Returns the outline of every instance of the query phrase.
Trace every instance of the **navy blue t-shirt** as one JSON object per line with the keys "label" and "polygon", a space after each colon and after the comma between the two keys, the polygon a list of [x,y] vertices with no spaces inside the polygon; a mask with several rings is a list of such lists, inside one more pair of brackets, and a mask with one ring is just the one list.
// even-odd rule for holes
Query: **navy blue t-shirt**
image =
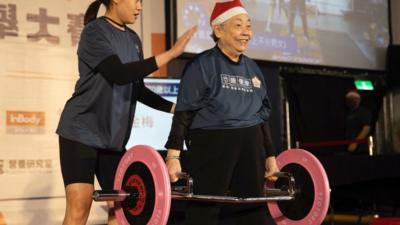
{"label": "navy blue t-shirt", "polygon": [[270,114],[271,107],[263,75],[256,63],[245,55],[241,55],[240,60],[238,63],[232,61],[222,53],[217,46],[198,55],[186,66],[181,80],[176,109],[178,111],[195,111],[196,113],[191,125],[191,129],[197,128],[210,129],[224,129],[249,127],[263,122],[267,120]]}
{"label": "navy blue t-shirt", "polygon": [[364,125],[365,126],[370,126],[371,124],[371,118],[372,116],[370,111],[362,106],[360,106],[360,107],[353,111],[351,111],[347,114],[346,119],[346,130],[345,135],[346,139],[352,140],[356,139],[356,138],[361,131]]}
{"label": "navy blue t-shirt", "polygon": [[122,31],[113,26],[103,18],[99,18],[86,25],[82,32],[77,54],[78,54],[79,72],[80,76],[75,87],[75,91],[72,96],[67,102],[63,112],[56,132],[62,137],[85,144],[92,147],[119,151],[125,149],[125,145],[129,137],[135,112],[137,97],[137,91],[140,84],[139,80],[129,84],[119,85],[112,83],[107,80],[99,73],[95,69],[103,60],[112,55],[117,55],[120,59],[122,63],[137,61],[143,58],[140,40],[135,32],[126,28],[126,31]]}
{"label": "navy blue t-shirt", "polygon": [[[351,111],[347,114],[346,118],[346,122],[345,127],[346,125],[345,135],[346,139],[351,140],[352,140],[356,139],[359,134],[364,126],[371,126],[371,122],[372,116],[370,111],[362,106],[360,106],[360,107],[353,111]],[[355,154],[367,154],[368,152],[368,144],[366,143],[360,143],[359,145],[358,143],[356,150],[352,153]]]}

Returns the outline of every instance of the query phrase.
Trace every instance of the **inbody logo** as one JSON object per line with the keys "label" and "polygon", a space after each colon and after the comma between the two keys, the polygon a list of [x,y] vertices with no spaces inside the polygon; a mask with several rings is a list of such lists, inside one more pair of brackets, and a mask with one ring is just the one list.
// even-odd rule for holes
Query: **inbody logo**
{"label": "inbody logo", "polygon": [[7,111],[6,114],[7,119],[6,120],[7,129],[7,133],[14,134],[31,134],[44,133],[45,121],[45,113],[43,112],[35,112],[13,111]]}

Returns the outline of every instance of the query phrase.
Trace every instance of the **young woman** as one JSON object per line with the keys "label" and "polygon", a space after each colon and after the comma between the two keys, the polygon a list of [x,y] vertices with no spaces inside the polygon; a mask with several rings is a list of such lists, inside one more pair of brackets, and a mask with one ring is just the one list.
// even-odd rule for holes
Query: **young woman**
{"label": "young woman", "polygon": [[[145,87],[142,79],[182,53],[186,45],[195,31],[195,27],[191,29],[181,36],[170,50],[148,59],[143,59],[142,45],[138,35],[125,25],[135,23],[142,10],[142,4],[140,0],[96,0],[88,8],[85,15],[85,26],[82,33],[78,49],[79,76],[73,96],[67,101],[58,126],[61,168],[66,192],[66,211],[63,225],[75,224],[86,224],[91,206],[94,187],[94,176],[96,175],[102,189],[112,189],[115,171],[120,159],[124,153],[134,119],[136,102],[139,101],[158,110],[169,112],[174,112],[174,103],[165,100]],[[96,18],[101,3],[107,8],[104,16]],[[116,224],[114,217],[110,208],[109,215],[109,224]]]}

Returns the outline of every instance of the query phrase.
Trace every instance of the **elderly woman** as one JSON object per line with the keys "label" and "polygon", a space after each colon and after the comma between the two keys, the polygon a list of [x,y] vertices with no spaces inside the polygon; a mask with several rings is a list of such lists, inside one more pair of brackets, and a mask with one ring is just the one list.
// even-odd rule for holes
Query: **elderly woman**
{"label": "elderly woman", "polygon": [[[257,197],[263,195],[264,177],[272,179],[272,174],[278,171],[267,123],[271,108],[263,75],[256,63],[243,54],[252,36],[251,23],[248,14],[239,0],[216,3],[211,16],[211,25],[216,46],[198,55],[186,65],[182,79],[172,126],[169,138],[165,146],[168,150],[166,162],[170,177],[173,182],[177,180],[176,174],[181,171],[179,156],[185,139],[188,149],[188,166],[187,170],[194,180],[194,193],[205,195],[230,195],[240,197]],[[188,205],[186,217],[186,224],[195,225],[210,225],[217,224],[221,208],[217,204],[197,203],[193,202]],[[230,216],[235,224],[258,225],[265,224],[267,213],[265,204],[238,206]]]}

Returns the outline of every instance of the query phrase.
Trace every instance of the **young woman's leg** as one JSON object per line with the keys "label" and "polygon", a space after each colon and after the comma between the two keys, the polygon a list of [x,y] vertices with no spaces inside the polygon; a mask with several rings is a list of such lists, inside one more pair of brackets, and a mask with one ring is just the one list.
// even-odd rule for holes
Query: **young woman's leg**
{"label": "young woman's leg", "polygon": [[64,220],[63,225],[85,225],[87,221],[89,214],[91,206],[92,200],[92,194],[94,189],[92,184],[84,183],[74,183],[66,186],[66,208]]}
{"label": "young woman's leg", "polygon": [[93,185],[94,181],[94,175],[97,158],[97,154],[96,150],[80,143],[60,137],[59,139],[60,149],[60,158],[61,170],[64,182],[66,195],[66,210],[63,225],[82,225],[86,224],[89,214],[92,202],[92,195],[94,187]]}
{"label": "young woman's leg", "polygon": [[[111,151],[98,150],[98,158],[96,172],[96,176],[102,190],[113,190],[115,175],[119,163],[125,151],[121,152]],[[114,212],[114,202],[109,201],[111,202],[107,202],[108,210],[108,225],[117,225],[117,223]]]}

